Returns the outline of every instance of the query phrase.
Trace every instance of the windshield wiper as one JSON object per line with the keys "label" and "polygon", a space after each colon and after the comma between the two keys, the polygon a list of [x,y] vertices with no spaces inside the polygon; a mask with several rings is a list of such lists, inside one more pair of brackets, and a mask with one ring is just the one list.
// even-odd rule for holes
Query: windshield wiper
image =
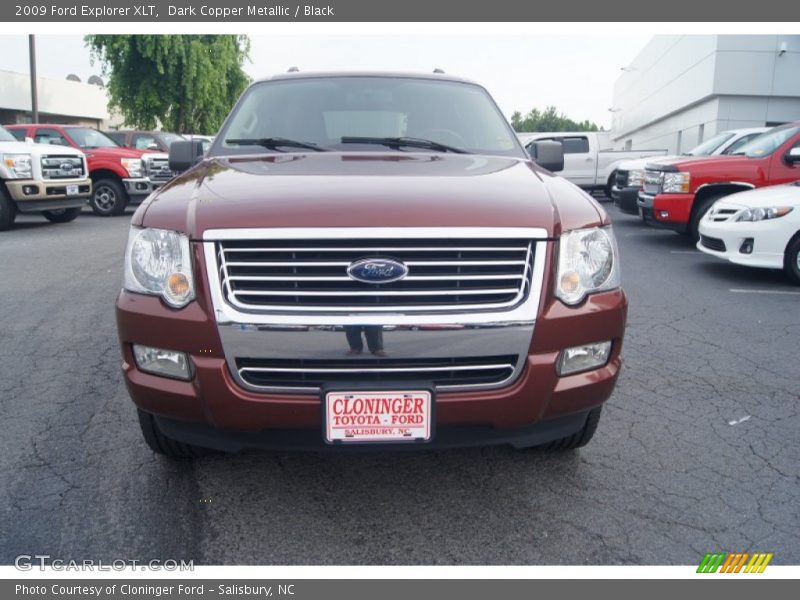
{"label": "windshield wiper", "polygon": [[402,146],[433,150],[441,152],[450,152],[462,154],[469,154],[469,152],[460,148],[454,147],[430,140],[420,138],[408,137],[367,137],[349,136],[341,138],[341,144],[373,144],[382,145],[391,148],[396,149]]}
{"label": "windshield wiper", "polygon": [[311,143],[303,142],[280,137],[267,137],[263,138],[226,139],[224,143],[244,146],[246,145],[261,146],[268,149],[280,151],[280,147],[291,147],[307,149],[319,152],[328,151],[327,149]]}

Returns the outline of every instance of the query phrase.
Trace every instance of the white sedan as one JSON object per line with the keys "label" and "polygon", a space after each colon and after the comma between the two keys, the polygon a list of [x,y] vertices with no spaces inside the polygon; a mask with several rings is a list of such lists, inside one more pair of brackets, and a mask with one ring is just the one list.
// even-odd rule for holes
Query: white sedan
{"label": "white sedan", "polygon": [[700,239],[696,248],[706,253],[743,265],[762,268],[784,269],[788,277],[796,284],[800,284],[800,181],[791,184],[766,187],[730,195],[715,202],[712,208],[701,221],[699,227]]}

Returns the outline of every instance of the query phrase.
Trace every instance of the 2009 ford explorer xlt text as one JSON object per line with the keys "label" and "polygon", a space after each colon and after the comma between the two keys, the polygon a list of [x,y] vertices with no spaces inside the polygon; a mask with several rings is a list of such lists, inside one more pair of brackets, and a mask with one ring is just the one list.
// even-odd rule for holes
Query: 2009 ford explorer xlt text
{"label": "2009 ford explorer xlt text", "polygon": [[618,376],[627,304],[620,283],[620,264],[608,216],[584,191],[547,171],[563,167],[561,144],[541,141],[534,149],[537,165],[530,159],[484,87],[442,75],[290,73],[253,84],[242,95],[205,158],[196,142],[176,142],[169,151],[172,170],[189,169],[149,197],[134,215],[126,252],[124,284],[116,306],[124,373],[147,442],[155,451],[176,457],[197,455],[203,447],[235,452],[243,447],[348,448],[376,445],[399,448],[509,443],[516,447],[577,448],[590,440]]}

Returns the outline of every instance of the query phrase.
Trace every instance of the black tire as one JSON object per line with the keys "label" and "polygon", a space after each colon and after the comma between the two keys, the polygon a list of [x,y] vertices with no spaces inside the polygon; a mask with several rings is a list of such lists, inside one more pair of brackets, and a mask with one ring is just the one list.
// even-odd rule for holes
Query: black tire
{"label": "black tire", "polygon": [[612,197],[612,189],[614,181],[616,177],[616,171],[613,171],[610,176],[604,189],[604,192],[607,199],[613,203],[614,201]]}
{"label": "black tire", "polygon": [[45,218],[54,223],[65,223],[73,221],[81,214],[82,208],[80,207],[73,208],[70,208],[53,210],[43,211],[42,214]]}
{"label": "black tire", "polygon": [[9,199],[4,188],[0,184],[0,231],[6,230],[12,227],[16,217],[17,211],[15,203]]}
{"label": "black tire", "polygon": [[102,216],[118,216],[123,214],[128,201],[128,196],[119,181],[111,178],[105,178],[93,182],[92,194],[89,203],[95,214]]}
{"label": "black tire", "polygon": [[208,449],[203,448],[180,442],[172,439],[164,435],[159,428],[152,414],[137,409],[140,426],[144,438],[150,449],[157,453],[173,459],[190,459],[197,458],[209,453]]}
{"label": "black tire", "polygon": [[719,199],[725,196],[725,194],[719,194],[706,197],[696,203],[693,208],[689,223],[685,233],[691,238],[692,243],[696,245],[699,240],[699,226],[700,222],[712,205]]}
{"label": "black tire", "polygon": [[550,452],[557,452],[573,450],[584,446],[590,442],[597,429],[602,409],[602,405],[589,411],[585,424],[579,431],[569,436],[536,447],[537,449]]}
{"label": "black tire", "polygon": [[784,270],[788,278],[796,285],[800,285],[800,235],[796,235],[795,237],[788,245],[784,255]]}

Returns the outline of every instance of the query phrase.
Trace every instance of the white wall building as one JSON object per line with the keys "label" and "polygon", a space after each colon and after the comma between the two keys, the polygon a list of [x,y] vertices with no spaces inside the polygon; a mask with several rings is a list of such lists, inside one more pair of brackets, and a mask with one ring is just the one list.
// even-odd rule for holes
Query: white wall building
{"label": "white wall building", "polygon": [[686,151],[718,132],[730,129],[773,125],[800,120],[800,35],[678,35],[654,37],[624,70],[614,85],[612,112],[612,136],[614,149],[667,149],[671,154]]}
{"label": "white wall building", "polygon": [[[99,86],[79,82],[37,77],[39,122],[67,124],[78,124],[100,128],[105,128],[118,124],[122,119],[110,115],[107,107],[108,99],[106,90]],[[31,95],[30,76],[26,73],[19,73],[0,70],[0,124],[25,123],[31,122]]]}

